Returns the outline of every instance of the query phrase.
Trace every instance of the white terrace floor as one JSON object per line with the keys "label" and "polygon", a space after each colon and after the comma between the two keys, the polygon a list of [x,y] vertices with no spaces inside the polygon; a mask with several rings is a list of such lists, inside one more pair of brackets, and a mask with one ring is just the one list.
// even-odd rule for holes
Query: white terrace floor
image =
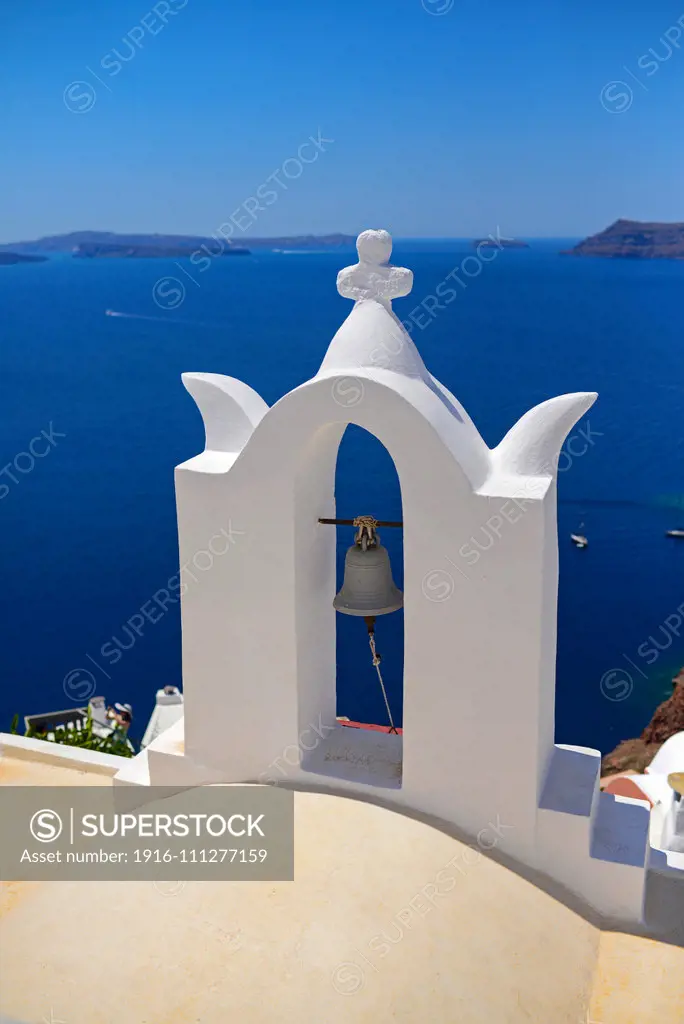
{"label": "white terrace floor", "polygon": [[[177,891],[148,883],[3,883],[0,887],[0,1020],[80,1024],[222,1024],[231,1019],[257,1024],[320,1024],[405,1022],[451,1024],[681,1024],[684,1019],[684,949],[636,937],[604,932],[511,871],[427,825],[375,806],[325,794],[296,793],[296,881],[292,883],[179,883]],[[110,785],[110,776],[42,762],[36,752],[6,748],[0,760],[0,785]],[[432,904],[425,896],[451,861],[456,884]]]}

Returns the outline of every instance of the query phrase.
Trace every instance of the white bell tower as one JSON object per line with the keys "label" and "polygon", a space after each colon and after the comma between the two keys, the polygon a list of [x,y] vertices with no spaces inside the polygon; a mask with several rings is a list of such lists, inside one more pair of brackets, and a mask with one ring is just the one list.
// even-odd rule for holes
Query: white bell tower
{"label": "white bell tower", "polygon": [[[568,395],[533,408],[491,452],[457,399],[428,372],[412,340],[392,310],[392,300],[411,292],[412,272],[389,264],[391,238],[385,231],[365,231],[358,239],[359,263],[340,272],[337,289],[355,305],[330,344],[318,374],[270,408],[245,383],[214,374],[185,373],[184,382],[205,418],[206,451],[177,468],[177,487],[181,564],[188,563],[224,530],[231,542],[182,597],[186,756],[233,781],[280,781],[373,794],[455,823],[474,834],[505,811],[511,853],[531,855],[539,793],[553,746],[557,584],[555,464],[566,433],[594,400],[595,394]],[[349,422],[365,428],[384,444],[396,464],[404,508],[405,624],[403,737],[343,728],[335,718],[335,531],[317,521],[335,515],[334,476],[338,445]],[[485,524],[498,524],[499,542],[475,560],[463,556],[470,538]]]}
{"label": "white bell tower", "polygon": [[[184,716],[119,773],[118,781],[180,786],[212,782],[257,782],[326,790],[378,801],[474,838],[497,834],[497,852],[547,886],[549,878],[589,903],[607,920],[652,926],[683,919],[684,855],[651,848],[647,804],[599,792],[600,752],[554,743],[557,583],[556,475],[559,452],[567,433],[595,400],[594,392],[552,398],[529,411],[491,451],[458,401],[426,368],[415,345],[392,310],[392,300],[411,292],[412,273],[390,265],[391,239],[384,231],[364,231],[358,238],[359,263],[340,272],[337,289],[355,305],[330,344],[317,374],[269,408],[257,393],[234,377],[190,372],[182,378],[205,420],[206,448],[176,469],[182,603]],[[377,436],[394,461],[401,487],[404,547],[404,735],[349,729],[336,720],[335,529],[318,521],[335,518],[334,483],[339,440],[350,422]],[[471,543],[484,527],[495,540],[486,551]]]}

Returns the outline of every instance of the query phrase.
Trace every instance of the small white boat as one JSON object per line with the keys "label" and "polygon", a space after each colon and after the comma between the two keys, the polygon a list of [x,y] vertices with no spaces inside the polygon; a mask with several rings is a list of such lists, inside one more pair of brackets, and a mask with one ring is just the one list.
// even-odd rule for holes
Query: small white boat
{"label": "small white boat", "polygon": [[571,534],[570,538],[577,548],[584,548],[588,546],[588,539],[583,535],[575,534]]}
{"label": "small white boat", "polygon": [[680,528],[669,530],[666,531],[666,536],[670,537],[679,538],[684,538],[684,529]]}

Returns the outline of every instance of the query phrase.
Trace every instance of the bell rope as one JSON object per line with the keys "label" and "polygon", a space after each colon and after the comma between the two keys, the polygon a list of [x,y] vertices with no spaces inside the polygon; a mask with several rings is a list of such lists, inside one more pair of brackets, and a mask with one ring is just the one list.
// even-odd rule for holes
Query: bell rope
{"label": "bell rope", "polygon": [[389,732],[398,734],[398,731],[394,723],[380,667],[381,657],[378,655],[375,643],[374,626],[373,622],[367,622],[369,638],[369,643],[372,655],[372,661],[377,673],[390,724]]}

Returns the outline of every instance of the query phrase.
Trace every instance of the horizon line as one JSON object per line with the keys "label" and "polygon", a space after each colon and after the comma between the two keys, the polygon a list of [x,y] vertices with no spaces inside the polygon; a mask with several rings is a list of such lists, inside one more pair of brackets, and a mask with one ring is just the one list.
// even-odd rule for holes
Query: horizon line
{"label": "horizon line", "polygon": [[[49,239],[65,237],[75,234],[91,233],[96,234],[153,236],[198,239],[208,239],[215,238],[215,234],[190,233],[171,231],[166,232],[137,230],[125,231],[112,231],[105,229],[97,229],[83,228],[43,235],[33,238],[16,238],[8,240],[0,240],[0,245],[17,245]],[[325,238],[338,235],[355,240],[361,232],[338,231],[314,232],[310,231],[259,235],[244,235],[240,238],[226,239],[232,244],[246,243],[252,240],[257,241],[302,238]],[[489,238],[489,233],[474,233],[459,235],[392,235],[393,241],[455,241]],[[550,240],[576,238],[585,238],[586,234],[554,234],[536,235],[517,233],[511,238],[525,240]]]}

